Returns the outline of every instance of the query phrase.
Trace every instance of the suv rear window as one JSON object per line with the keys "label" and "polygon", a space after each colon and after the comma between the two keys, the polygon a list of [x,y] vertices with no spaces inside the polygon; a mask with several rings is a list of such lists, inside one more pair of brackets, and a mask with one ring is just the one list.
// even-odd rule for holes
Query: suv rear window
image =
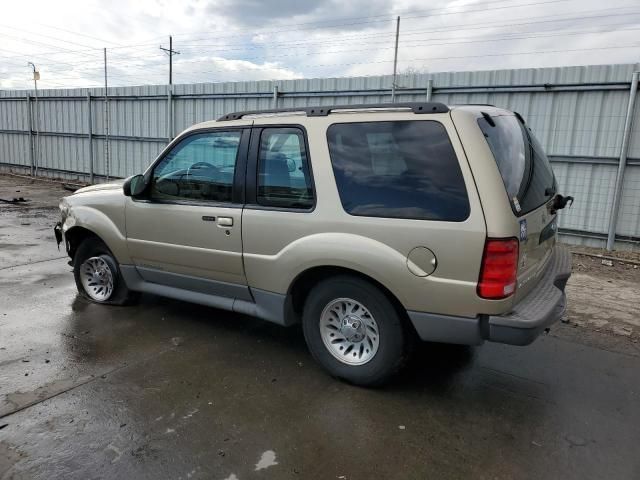
{"label": "suv rear window", "polygon": [[435,121],[394,121],[390,122],[371,122],[335,124],[329,127],[327,134],[331,160],[341,202],[345,211],[351,215],[448,221],[463,221],[469,216],[470,208],[465,184],[455,152],[443,124]]}
{"label": "suv rear window", "polygon": [[556,192],[557,184],[549,161],[543,149],[531,131],[520,122],[515,115],[490,117],[496,126],[491,126],[486,118],[478,118],[478,123],[487,141],[495,159],[514,213],[519,216],[526,214],[546,203]]}

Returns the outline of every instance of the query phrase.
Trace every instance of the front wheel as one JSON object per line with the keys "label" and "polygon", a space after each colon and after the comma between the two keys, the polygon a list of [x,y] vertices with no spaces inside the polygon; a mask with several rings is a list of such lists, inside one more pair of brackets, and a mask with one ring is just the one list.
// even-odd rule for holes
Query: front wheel
{"label": "front wheel", "polygon": [[409,350],[410,334],[405,327],[399,313],[383,292],[370,283],[355,277],[341,276],[327,279],[316,286],[309,295],[303,311],[303,328],[306,341],[312,356],[332,375],[357,385],[366,386],[379,386],[391,378],[404,364]]}
{"label": "front wheel", "polygon": [[81,243],[74,257],[74,276],[77,288],[80,294],[86,298],[96,303],[118,305],[128,304],[136,300],[138,294],[128,289],[120,273],[117,262],[110,251],[102,241],[92,238],[88,238]]}

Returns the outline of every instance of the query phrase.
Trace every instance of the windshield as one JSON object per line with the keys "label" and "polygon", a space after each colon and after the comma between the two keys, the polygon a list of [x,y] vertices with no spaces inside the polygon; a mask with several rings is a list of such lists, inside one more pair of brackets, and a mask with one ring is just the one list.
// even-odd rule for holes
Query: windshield
{"label": "windshield", "polygon": [[540,144],[531,131],[518,120],[516,116],[502,116],[490,117],[496,126],[492,126],[486,118],[479,118],[478,123],[487,141],[495,159],[514,212],[518,216],[523,215],[539,207],[556,194],[556,181],[549,161]]}

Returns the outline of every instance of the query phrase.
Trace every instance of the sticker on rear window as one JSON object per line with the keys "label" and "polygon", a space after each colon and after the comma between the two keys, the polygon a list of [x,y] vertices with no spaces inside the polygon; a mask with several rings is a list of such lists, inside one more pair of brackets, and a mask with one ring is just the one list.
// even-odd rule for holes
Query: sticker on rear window
{"label": "sticker on rear window", "polygon": [[522,219],[524,220],[520,220],[519,225],[520,223],[520,241],[526,241],[527,239],[527,223],[526,219]]}
{"label": "sticker on rear window", "polygon": [[513,196],[512,200],[514,207],[518,213],[521,211],[521,206],[517,197]]}

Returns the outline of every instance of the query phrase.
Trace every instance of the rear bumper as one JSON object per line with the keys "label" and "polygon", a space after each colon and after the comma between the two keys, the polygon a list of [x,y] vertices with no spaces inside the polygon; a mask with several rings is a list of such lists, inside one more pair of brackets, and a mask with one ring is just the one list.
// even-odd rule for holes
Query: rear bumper
{"label": "rear bumper", "polygon": [[494,316],[488,316],[487,325],[485,334],[487,339],[491,341],[516,345],[528,345],[545,329],[560,319],[565,312],[566,306],[565,286],[571,274],[571,255],[567,248],[559,245],[555,248],[547,269],[535,288],[513,308],[512,312],[504,315]]}
{"label": "rear bumper", "polygon": [[527,345],[534,341],[539,334],[562,317],[566,308],[565,286],[571,274],[571,253],[564,247],[557,244],[545,272],[534,289],[507,314],[501,315],[482,315],[472,318],[456,317],[409,311],[409,317],[421,339],[427,341],[473,345],[480,345],[484,340],[515,345]]}

